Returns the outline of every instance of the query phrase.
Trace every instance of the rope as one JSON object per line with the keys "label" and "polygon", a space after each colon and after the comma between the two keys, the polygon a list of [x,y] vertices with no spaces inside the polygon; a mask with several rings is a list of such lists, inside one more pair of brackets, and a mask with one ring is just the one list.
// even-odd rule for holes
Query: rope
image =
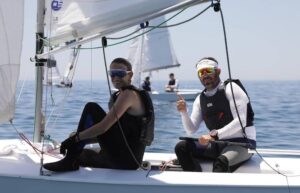
{"label": "rope", "polygon": [[[57,114],[59,114],[59,112],[61,112],[64,107],[65,104],[71,92],[72,88],[73,87],[67,87],[67,89],[64,96],[61,104],[56,112],[57,112]],[[46,120],[46,124],[45,128],[47,128],[51,118],[52,118],[53,114],[56,109],[55,106],[51,111],[51,112],[47,121]],[[74,72],[76,71],[78,61],[78,57],[77,57],[73,67],[74,68]],[[59,117],[59,115],[57,115],[55,117],[54,124],[53,122],[54,126],[55,126]],[[75,73],[73,73],[71,77],[71,82],[73,82],[74,75]],[[78,52],[77,54],[79,54]]]}
{"label": "rope", "polygon": [[[227,64],[229,79],[232,80],[230,64],[229,55],[228,47],[227,36],[226,31],[224,18],[222,10],[220,4],[220,0],[217,0],[217,3],[213,3],[213,0],[212,1],[212,6],[214,7],[214,11],[217,12],[219,11],[220,13],[222,23],[222,27],[223,31],[224,39],[226,54]],[[231,87],[231,92],[234,104],[235,109],[237,113],[237,116],[243,132],[244,137],[248,142],[249,144],[249,140],[245,131],[245,128],[242,123],[239,112],[237,106],[235,96],[233,90],[232,81],[229,81],[230,89]]]}
{"label": "rope", "polygon": [[[122,41],[112,44],[105,46],[108,47],[109,47],[121,44],[127,42],[136,38],[150,32],[151,31],[157,28],[167,22],[175,17],[180,14],[188,8],[185,8],[183,9],[168,19],[163,22],[159,24],[155,27],[152,27],[148,30],[138,35],[136,35],[132,37]],[[82,49],[95,49],[104,48],[101,46],[97,46],[99,47],[87,48],[79,48]],[[114,39],[112,38],[106,38],[105,36],[105,39]]]}
{"label": "rope", "polygon": [[171,159],[167,161],[163,161],[159,167],[159,168],[161,172],[166,170],[169,164],[172,163],[173,163],[173,159]]}
{"label": "rope", "polygon": [[[122,136],[126,146],[132,157],[136,163],[141,169],[146,170],[148,170],[147,169],[143,167],[143,165],[138,162],[133,152],[128,143],[127,139],[125,135],[121,124],[118,116],[116,112],[115,106],[113,102],[112,108],[113,109],[111,109],[114,115],[117,120],[118,125]],[[109,90],[110,97],[112,98],[112,92],[111,87],[109,81],[108,70],[106,56],[105,52],[105,48],[107,45],[107,41],[106,37],[103,37],[102,40],[102,48],[105,67],[107,82]]]}
{"label": "rope", "polygon": [[[217,0],[217,3],[214,4],[212,0],[212,5],[214,5],[214,10],[217,11],[215,12],[220,11],[224,36],[225,47],[226,51],[227,64],[228,68],[229,78],[231,80],[231,73],[229,57],[228,45],[227,41],[227,37],[225,27],[224,17],[222,11],[220,4],[220,0]],[[291,192],[290,186],[289,184],[288,177],[299,177],[300,175],[287,175],[279,171],[270,165],[261,155],[256,149],[253,150],[255,150],[257,154],[263,162],[275,172],[285,177],[286,178],[288,191]],[[232,94],[235,107],[238,117],[238,118],[244,134],[244,136],[248,141],[249,144],[249,139],[248,139],[246,134],[245,129],[242,124],[237,107],[233,91],[232,82],[232,81],[229,82],[231,88],[231,92]]]}
{"label": "rope", "polygon": [[[43,153],[44,153],[48,155],[53,157],[57,158],[59,157],[52,154],[48,153],[54,151],[59,148],[55,148],[48,152],[44,152],[42,146],[42,150],[38,149],[26,136],[26,135],[18,130],[15,126],[11,120],[10,122],[11,126],[12,126],[21,139],[22,140],[28,144],[35,152],[40,158]],[[48,141],[54,142],[54,140],[50,140]],[[53,143],[54,145],[56,144],[54,143]]]}
{"label": "rope", "polygon": [[138,28],[138,29],[126,35],[118,37],[110,37],[106,39],[116,40],[119,39],[123,39],[132,35],[140,31],[142,28]]}
{"label": "rope", "polygon": [[[175,24],[168,25],[156,27],[156,28],[167,28],[174,27],[180,25],[181,25],[190,21],[196,18],[201,15],[205,12],[210,8],[212,7],[212,4],[210,5],[199,13],[189,19],[183,21]],[[154,27],[156,26],[148,26],[150,27]]]}
{"label": "rope", "polygon": [[[48,128],[48,123],[49,123],[51,118],[52,118],[54,112],[55,112],[56,110],[57,114],[55,117],[53,125],[55,127],[56,124],[59,117],[59,112],[61,112],[64,107],[65,104],[71,92],[72,87],[67,87],[66,91],[62,100],[62,102],[58,109],[54,107],[51,111],[49,116],[46,122],[45,128]],[[80,48],[79,50],[76,50],[74,47],[74,51],[75,51],[79,52],[77,53],[75,61],[73,66],[74,70],[74,72],[75,72],[77,67],[78,61],[79,56],[78,58],[78,56],[80,52]],[[70,78],[71,83],[72,83],[75,75],[75,73],[73,73],[71,77]],[[78,45],[79,48],[82,45]]]}

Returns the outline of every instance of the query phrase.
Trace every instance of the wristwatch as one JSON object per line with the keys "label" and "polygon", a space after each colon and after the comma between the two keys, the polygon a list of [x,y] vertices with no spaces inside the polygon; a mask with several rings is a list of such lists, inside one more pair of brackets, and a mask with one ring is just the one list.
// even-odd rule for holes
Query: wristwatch
{"label": "wristwatch", "polygon": [[209,134],[210,136],[216,140],[218,140],[218,131],[215,129],[214,129],[210,131]]}

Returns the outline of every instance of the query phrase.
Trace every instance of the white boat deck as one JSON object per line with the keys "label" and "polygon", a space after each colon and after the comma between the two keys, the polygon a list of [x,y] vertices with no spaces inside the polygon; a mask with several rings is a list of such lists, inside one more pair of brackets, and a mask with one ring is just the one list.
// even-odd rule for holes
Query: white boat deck
{"label": "white boat deck", "polygon": [[[79,171],[59,173],[45,172],[51,175],[40,176],[40,159],[28,145],[20,143],[20,140],[0,140],[0,147],[2,151],[0,158],[0,185],[5,190],[10,186],[14,192],[22,191],[15,184],[21,183],[25,186],[29,186],[29,192],[37,192],[44,186],[51,185],[52,189],[42,192],[53,192],[64,189],[68,192],[80,187],[82,192],[84,186],[90,192],[97,192],[99,187],[106,192],[173,192],[196,192],[200,190],[215,192],[223,191],[238,192],[247,188],[253,191],[264,192],[287,192],[288,188],[294,192],[300,192],[300,158],[278,158],[280,157],[265,158],[267,162],[286,176],[278,174],[270,168],[256,156],[233,173],[211,173],[211,163],[203,163],[202,165],[204,172],[161,171],[157,170],[146,171],[142,170],[131,171],[127,170],[120,170],[93,168],[85,168],[81,167]],[[174,158],[175,154],[157,153],[146,153],[143,159],[149,161],[154,165],[159,165],[163,161],[168,161]],[[45,155],[45,162],[51,162],[58,159]],[[130,191],[122,191],[126,189]],[[33,185],[38,186],[33,188]]]}

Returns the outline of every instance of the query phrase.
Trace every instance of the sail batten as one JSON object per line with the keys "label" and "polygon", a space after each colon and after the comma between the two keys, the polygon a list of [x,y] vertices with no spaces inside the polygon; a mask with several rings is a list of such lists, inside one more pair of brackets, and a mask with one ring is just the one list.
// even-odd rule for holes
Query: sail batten
{"label": "sail batten", "polygon": [[15,110],[15,97],[18,79],[19,79],[20,61],[22,48],[23,30],[24,4],[23,0],[11,0],[9,1],[0,1],[0,66],[0,124],[7,121],[13,119]]}

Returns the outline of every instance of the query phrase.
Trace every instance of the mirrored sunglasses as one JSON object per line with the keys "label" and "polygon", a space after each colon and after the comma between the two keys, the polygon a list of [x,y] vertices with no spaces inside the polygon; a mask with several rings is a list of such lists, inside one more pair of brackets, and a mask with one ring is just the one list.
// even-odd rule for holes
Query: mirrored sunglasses
{"label": "mirrored sunglasses", "polygon": [[129,72],[131,71],[120,70],[118,69],[116,70],[111,70],[110,69],[109,74],[112,78],[117,76],[117,77],[121,78],[125,77],[128,73]]}
{"label": "mirrored sunglasses", "polygon": [[203,68],[199,70],[198,71],[198,76],[201,77],[204,75],[205,72],[207,75],[211,75],[211,74],[215,73],[216,69],[214,68]]}

